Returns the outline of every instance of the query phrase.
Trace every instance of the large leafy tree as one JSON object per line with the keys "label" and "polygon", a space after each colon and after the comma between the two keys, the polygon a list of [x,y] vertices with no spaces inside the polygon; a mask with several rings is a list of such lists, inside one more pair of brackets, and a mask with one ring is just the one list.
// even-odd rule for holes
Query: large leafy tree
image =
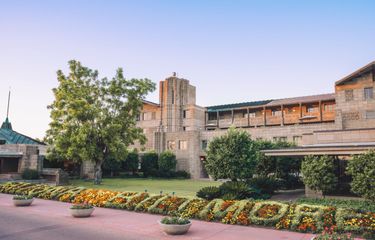
{"label": "large leafy tree", "polygon": [[310,188],[310,189],[318,191],[322,191],[324,197],[328,193],[335,189],[336,185],[337,187],[338,179],[335,173],[335,167],[334,160],[332,157],[325,155],[321,156],[317,156],[309,155],[304,158],[302,162],[301,171],[303,175],[303,180],[304,184]]}
{"label": "large leafy tree", "polygon": [[351,188],[352,192],[357,194],[368,199],[375,201],[375,151],[371,150],[366,153],[354,156],[353,159],[348,161],[347,173],[351,175],[353,180],[352,179]]}
{"label": "large leafy tree", "polygon": [[207,157],[205,167],[209,175],[216,179],[223,178],[228,178],[234,181],[239,180],[248,179],[252,177],[254,173],[257,162],[259,151],[258,147],[255,141],[252,140],[249,134],[245,131],[236,129],[231,127],[225,135],[215,138],[209,143],[207,151]]}
{"label": "large leafy tree", "polygon": [[55,100],[49,105],[51,120],[47,134],[47,140],[50,145],[49,152],[49,158],[68,159],[79,162],[92,161],[95,165],[95,183],[101,183],[101,169],[104,162],[110,159],[125,159],[127,154],[127,148],[137,140],[144,144],[146,139],[141,129],[136,127],[136,117],[140,112],[142,101],[149,92],[155,90],[155,84],[147,79],[126,79],[120,67],[112,79],[103,78],[99,80],[98,71],[82,66],[80,62],[73,60],[69,62],[69,74],[65,75],[60,69],[57,73],[58,87],[53,89]]}

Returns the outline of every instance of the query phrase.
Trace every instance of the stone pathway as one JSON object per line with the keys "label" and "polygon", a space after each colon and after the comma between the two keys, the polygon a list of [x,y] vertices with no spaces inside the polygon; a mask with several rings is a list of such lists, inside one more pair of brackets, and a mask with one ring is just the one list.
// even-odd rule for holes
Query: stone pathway
{"label": "stone pathway", "polygon": [[232,225],[192,220],[193,224],[188,234],[181,236],[168,236],[161,232],[157,222],[162,217],[159,215],[155,215],[103,208],[96,208],[92,217],[84,219],[77,219],[70,216],[68,209],[70,204],[61,202],[36,199],[31,207],[14,207],[12,204],[12,195],[0,194],[0,240],[57,240],[70,239],[89,240],[116,239],[129,240],[138,239],[142,240],[157,239],[170,239],[193,240],[209,239],[216,240],[246,240],[310,240],[313,235],[286,231],[280,231],[272,229],[253,227]]}

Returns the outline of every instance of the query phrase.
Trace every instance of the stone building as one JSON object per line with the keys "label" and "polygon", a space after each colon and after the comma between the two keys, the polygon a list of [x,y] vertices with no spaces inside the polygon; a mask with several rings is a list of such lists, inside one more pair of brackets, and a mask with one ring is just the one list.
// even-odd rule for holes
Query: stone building
{"label": "stone building", "polygon": [[165,150],[170,150],[175,152],[178,162],[177,166],[178,170],[187,170],[193,178],[207,177],[204,170],[205,149],[212,138],[224,134],[231,125],[241,128],[249,132],[254,139],[263,139],[295,142],[299,147],[293,149],[264,151],[268,155],[277,156],[281,155],[300,156],[311,154],[328,154],[342,156],[348,156],[366,151],[375,148],[375,101],[374,96],[375,62],[372,62],[335,83],[335,92],[329,94],[257,101],[222,105],[204,107],[196,105],[196,93],[195,88],[188,80],[177,77],[175,73],[160,83],[159,104],[145,101],[142,111],[137,120],[137,125],[143,129],[148,141],[144,147],[137,144],[134,147],[147,151],[154,150],[159,153]]}
{"label": "stone building", "polygon": [[24,135],[12,129],[12,126],[7,117],[3,123],[0,129],[0,178],[6,179],[19,178],[21,173],[26,169],[33,169],[42,172],[43,162],[43,156],[45,153],[46,145],[41,142]]}

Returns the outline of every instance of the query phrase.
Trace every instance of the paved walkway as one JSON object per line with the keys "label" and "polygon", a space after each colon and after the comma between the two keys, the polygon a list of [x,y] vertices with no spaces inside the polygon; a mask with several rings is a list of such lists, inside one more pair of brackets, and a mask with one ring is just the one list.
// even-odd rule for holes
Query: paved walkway
{"label": "paved walkway", "polygon": [[221,240],[230,240],[235,239],[242,240],[309,240],[313,236],[310,234],[306,234],[262,228],[221,224],[194,220],[191,228],[187,235],[179,236],[170,236],[166,235],[160,231],[157,221],[162,216],[126,211],[101,208],[96,208],[92,217],[83,219],[72,218],[69,214],[68,208],[70,204],[61,202],[36,199],[31,207],[14,207],[11,200],[12,196],[5,194],[0,194],[0,240],[59,240],[66,239],[75,240],[117,239],[128,240],[139,239],[143,240],[156,239],[165,239],[198,240],[204,239]]}

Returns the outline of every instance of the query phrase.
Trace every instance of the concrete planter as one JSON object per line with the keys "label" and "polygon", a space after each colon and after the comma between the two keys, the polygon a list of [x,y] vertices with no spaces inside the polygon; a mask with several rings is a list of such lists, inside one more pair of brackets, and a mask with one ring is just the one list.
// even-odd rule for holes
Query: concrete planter
{"label": "concrete planter", "polygon": [[160,226],[161,226],[162,231],[169,235],[181,235],[187,233],[189,229],[192,224],[191,222],[187,224],[182,225],[172,224],[164,224],[159,221],[158,221]]}
{"label": "concrete planter", "polygon": [[32,199],[28,199],[20,200],[13,199],[13,202],[14,206],[30,206],[32,203],[34,199],[33,197]]}
{"label": "concrete planter", "polygon": [[80,218],[90,217],[94,210],[94,208],[82,209],[71,209],[70,207],[70,212],[73,217]]}

